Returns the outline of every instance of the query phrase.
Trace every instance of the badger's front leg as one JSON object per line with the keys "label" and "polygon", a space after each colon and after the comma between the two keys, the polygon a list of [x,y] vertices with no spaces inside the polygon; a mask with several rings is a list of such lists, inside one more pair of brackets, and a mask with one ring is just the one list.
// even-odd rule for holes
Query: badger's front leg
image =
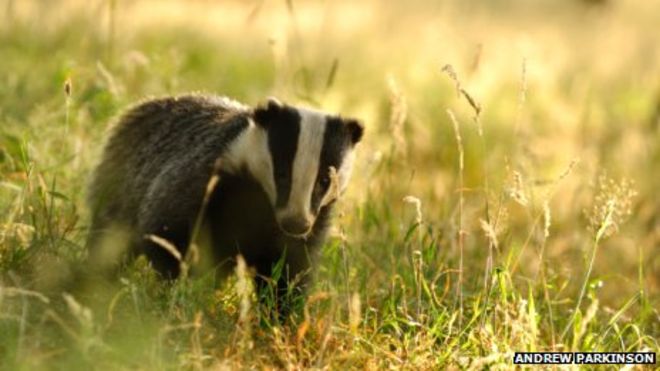
{"label": "badger's front leg", "polygon": [[284,253],[279,259],[265,259],[254,263],[256,270],[255,284],[260,304],[270,310],[271,317],[281,322],[287,319],[292,314],[300,313],[304,307],[305,295],[311,281],[312,269],[312,261],[306,251],[304,247],[298,247],[297,251],[293,249]]}
{"label": "badger's front leg", "polygon": [[193,227],[201,208],[205,190],[205,185],[208,181],[211,165],[197,164],[188,166],[182,169],[174,163],[164,168],[152,182],[145,197],[142,201],[139,211],[137,228],[141,242],[139,248],[139,253],[145,254],[157,272],[166,279],[175,279],[181,274],[181,263],[185,257],[189,247]]}

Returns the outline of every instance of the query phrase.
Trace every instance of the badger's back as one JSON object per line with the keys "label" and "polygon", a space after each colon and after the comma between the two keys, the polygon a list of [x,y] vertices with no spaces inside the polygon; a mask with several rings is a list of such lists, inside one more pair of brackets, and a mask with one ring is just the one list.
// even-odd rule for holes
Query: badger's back
{"label": "badger's back", "polygon": [[153,183],[158,180],[160,175],[174,164],[179,168],[184,169],[193,165],[201,169],[208,168],[208,174],[200,174],[201,177],[210,175],[214,161],[225,150],[227,146],[248,124],[246,116],[247,108],[224,98],[192,95],[170,97],[147,101],[131,109],[121,117],[107,143],[100,163],[95,172],[89,191],[89,200],[95,224],[109,221],[128,224],[134,224],[144,197]]}

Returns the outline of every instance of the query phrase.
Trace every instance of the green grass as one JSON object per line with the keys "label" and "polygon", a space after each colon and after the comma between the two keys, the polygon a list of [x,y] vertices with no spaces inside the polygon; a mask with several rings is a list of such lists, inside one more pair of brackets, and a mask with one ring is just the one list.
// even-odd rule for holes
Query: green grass
{"label": "green grass", "polygon": [[[69,0],[46,6],[38,2],[0,1],[0,47],[0,369],[90,369],[291,368],[364,369],[509,368],[514,351],[659,351],[660,315],[659,202],[660,174],[660,37],[655,30],[660,7],[641,1],[593,7],[580,3],[539,2],[533,9],[520,0],[491,6],[471,1],[434,5],[419,1],[408,4],[263,2],[247,3],[79,1]],[[209,273],[167,284],[157,278],[143,259],[126,268],[114,282],[89,282],[83,295],[62,288],[73,270],[84,261],[88,211],[85,201],[86,186],[113,119],[131,104],[146,97],[193,91],[218,92],[254,105],[272,94],[288,102],[312,105],[362,118],[367,128],[348,195],[341,202],[305,307],[287,326],[269,322],[242,270],[223,283]],[[71,81],[71,96],[65,94],[65,82]],[[455,78],[442,69],[451,64]]]}

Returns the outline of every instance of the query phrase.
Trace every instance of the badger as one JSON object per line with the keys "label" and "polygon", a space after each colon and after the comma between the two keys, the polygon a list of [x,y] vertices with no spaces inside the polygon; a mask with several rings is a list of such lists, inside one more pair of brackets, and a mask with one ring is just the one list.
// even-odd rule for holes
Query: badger
{"label": "badger", "polygon": [[[129,256],[144,255],[161,276],[172,280],[181,274],[180,257],[187,254],[197,221],[202,220],[210,239],[211,258],[216,266],[231,262],[239,255],[256,271],[257,288],[274,281],[278,292],[290,291],[293,282],[303,293],[317,253],[327,233],[334,203],[347,186],[351,172],[355,147],[363,136],[363,126],[358,120],[282,103],[273,97],[253,108],[224,97],[191,94],[150,100],[134,107],[122,116],[112,132],[90,185],[89,200],[92,220],[87,244],[92,262],[103,259],[102,246],[118,229],[125,233]],[[211,190],[208,185],[214,175],[219,181]],[[163,241],[177,250],[171,251],[163,247]],[[279,261],[281,272],[273,277]]]}

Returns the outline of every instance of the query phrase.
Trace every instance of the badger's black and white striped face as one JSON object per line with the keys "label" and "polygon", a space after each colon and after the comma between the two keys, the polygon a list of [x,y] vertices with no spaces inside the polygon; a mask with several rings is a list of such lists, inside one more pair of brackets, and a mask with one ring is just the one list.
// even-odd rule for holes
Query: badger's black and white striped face
{"label": "badger's black and white striped face", "polygon": [[356,120],[329,115],[322,112],[285,105],[271,98],[266,106],[256,108],[253,113],[252,144],[243,148],[251,151],[248,167],[253,176],[258,180],[269,197],[275,212],[276,220],[283,231],[291,236],[303,237],[310,232],[321,209],[332,202],[346,187],[351,173],[354,146],[362,138],[363,128]]}

